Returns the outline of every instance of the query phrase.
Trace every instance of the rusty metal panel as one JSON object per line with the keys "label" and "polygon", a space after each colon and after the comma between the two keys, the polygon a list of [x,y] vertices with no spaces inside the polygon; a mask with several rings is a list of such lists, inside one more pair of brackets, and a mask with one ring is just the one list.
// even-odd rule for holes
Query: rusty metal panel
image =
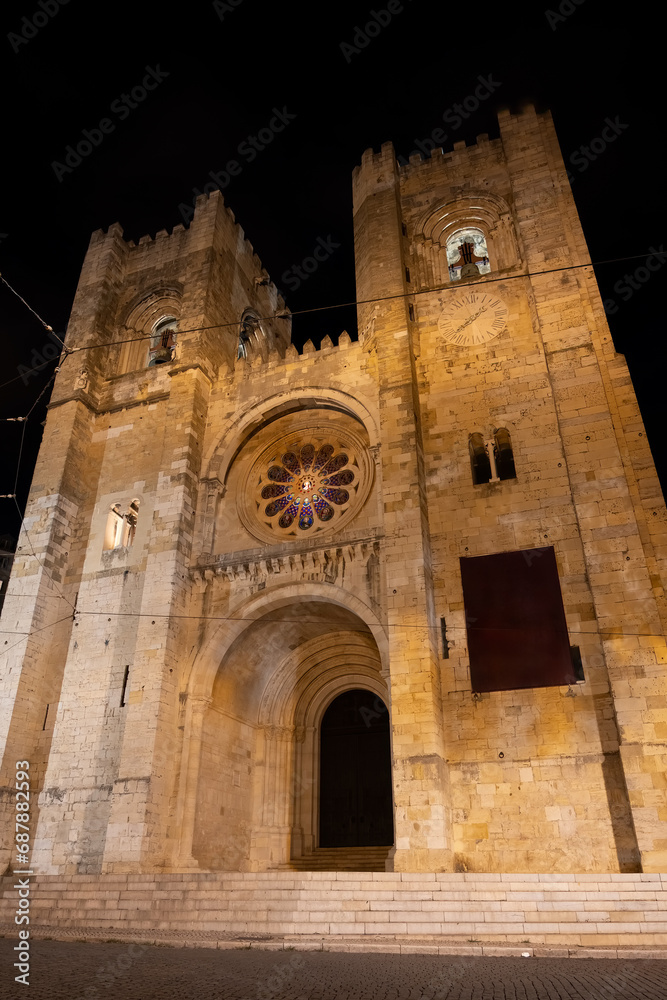
{"label": "rusty metal panel", "polygon": [[547,547],[460,559],[463,586],[472,687],[474,692],[484,692],[571,684],[576,683],[554,549]]}

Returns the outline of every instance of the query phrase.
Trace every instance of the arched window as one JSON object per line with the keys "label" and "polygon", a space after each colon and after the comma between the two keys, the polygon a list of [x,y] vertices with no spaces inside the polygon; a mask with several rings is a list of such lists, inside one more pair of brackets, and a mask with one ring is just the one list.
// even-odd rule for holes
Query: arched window
{"label": "arched window", "polygon": [[450,280],[455,281],[468,278],[473,278],[487,273],[491,270],[488,256],[486,238],[480,229],[473,227],[459,229],[448,238],[446,244],[447,261],[449,268]]}
{"label": "arched window", "polygon": [[473,484],[477,485],[502,481],[516,478],[516,474],[513,453],[509,431],[505,428],[499,428],[494,431],[492,439],[486,441],[480,432],[475,432],[469,435],[469,444]]}
{"label": "arched window", "polygon": [[244,313],[240,323],[237,353],[237,359],[244,358],[248,358],[253,348],[259,346],[260,338],[262,333],[260,321],[256,314],[249,310]]}
{"label": "arched window", "polygon": [[498,428],[494,433],[494,455],[497,474],[498,479],[504,480],[516,478],[516,474],[513,453],[509,431],[505,428]]}
{"label": "arched window", "polygon": [[163,317],[154,325],[149,354],[148,367],[171,362],[176,344],[177,320],[173,317]]}
{"label": "arched window", "polygon": [[491,467],[487,445],[481,433],[476,432],[469,435],[469,444],[473,484],[477,485],[490,482],[491,477]]}

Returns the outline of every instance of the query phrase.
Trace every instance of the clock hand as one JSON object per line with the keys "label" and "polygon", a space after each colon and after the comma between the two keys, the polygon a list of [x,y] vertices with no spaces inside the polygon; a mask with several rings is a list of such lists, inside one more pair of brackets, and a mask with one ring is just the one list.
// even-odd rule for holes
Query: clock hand
{"label": "clock hand", "polygon": [[460,332],[476,320],[481,315],[486,311],[484,306],[482,307],[464,322],[461,326],[457,328],[456,333]]}

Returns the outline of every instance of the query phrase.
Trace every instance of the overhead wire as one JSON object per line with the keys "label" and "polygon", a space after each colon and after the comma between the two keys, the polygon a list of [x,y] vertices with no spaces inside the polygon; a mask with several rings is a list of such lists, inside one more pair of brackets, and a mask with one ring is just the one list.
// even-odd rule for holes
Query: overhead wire
{"label": "overhead wire", "polygon": [[[2,495],[2,498],[13,499],[20,520],[19,539],[22,531],[28,543],[32,554],[45,572],[61,598],[74,610],[74,605],[62,592],[49,572],[43,560],[37,555],[28,531],[25,525],[25,515],[18,502],[18,488],[21,469],[26,430],[30,416],[55,379],[60,369],[58,364],[25,416],[9,418],[3,418],[9,422],[21,422],[21,432],[14,484],[14,493]],[[63,346],[64,355],[62,359],[63,363],[70,352],[61,339],[55,334],[53,330],[12,286],[0,275],[0,279],[21,301],[26,307],[39,321]]]}
{"label": "overhead wire", "polygon": [[0,280],[26,307],[38,320],[46,330],[56,338],[64,348],[64,341],[57,335],[53,329],[29,304],[7,281],[0,272]]}
{"label": "overhead wire", "polygon": [[22,373],[7,381],[0,384],[0,389],[12,384],[20,379],[24,381],[25,385],[26,377],[44,368],[50,364],[56,364],[57,367],[60,362],[60,358],[53,358],[42,362],[30,369],[25,369]]}
{"label": "overhead wire", "polygon": [[[443,285],[366,299],[349,301],[294,311],[285,309],[271,315],[258,318],[263,322],[278,319],[285,319],[339,309],[359,306],[441,292],[455,291],[461,286],[457,283],[449,282]],[[645,258],[651,254],[645,253],[568,265],[530,272],[481,278],[474,283],[475,289],[487,284],[534,277],[589,267],[593,268],[614,263],[622,263]],[[97,344],[85,345],[69,348],[62,340],[0,275],[0,279],[14,292],[37,317],[49,332],[59,340],[67,354],[93,350],[129,343],[137,343],[154,338],[154,333],[120,340],[116,339]],[[178,335],[206,332],[217,329],[238,328],[238,321],[228,322],[178,330]],[[0,384],[0,388],[10,383]],[[44,366],[40,365],[32,371]]]}
{"label": "overhead wire", "polygon": [[[154,334],[86,346],[70,348],[66,344],[0,273],[0,280],[26,307],[39,321],[45,329],[57,339],[64,349],[65,357],[44,362],[29,371],[37,371],[53,361],[60,362],[25,417],[3,419],[23,422],[15,484],[17,488],[25,435],[25,430],[28,418],[55,378],[64,360],[75,353],[128,343],[135,343],[153,339]],[[260,322],[276,319],[285,319],[343,308],[374,304],[379,302],[412,298],[421,295],[457,290],[459,286],[450,282],[444,285],[361,300],[357,300],[300,310],[290,311],[286,309],[267,317],[260,317]],[[474,287],[498,282],[542,276],[548,274],[594,267],[646,258],[645,253],[546,269],[535,272],[528,271],[513,275],[495,276],[476,281]],[[257,621],[257,619],[242,619],[227,617],[168,615],[131,613],[112,613],[117,616],[204,620],[245,621]],[[238,328],[238,321],[179,330],[179,335],[205,332],[216,329]],[[32,553],[47,573],[46,568],[37,555],[27,532],[15,493],[1,496],[14,499],[21,521],[21,527],[29,541]],[[60,596],[67,602],[76,614],[110,614],[107,612],[96,612],[76,611],[71,601],[61,591]],[[21,375],[5,383],[0,384],[1,388],[25,376]],[[654,633],[629,633],[623,635],[652,636]],[[575,634],[596,634],[582,631],[567,630]],[[455,629],[462,630],[465,626],[448,626],[448,630]],[[435,628],[439,626],[401,626],[402,627]],[[265,623],[275,623],[269,619]],[[388,622],[384,627],[392,627]],[[286,618],[275,621],[288,621]],[[49,576],[55,587],[55,581]],[[296,619],[298,623],[304,619]]]}
{"label": "overhead wire", "polygon": [[[249,622],[258,625],[272,625],[284,623],[293,624],[313,624],[320,625],[327,624],[323,619],[289,618],[270,618],[266,617],[256,618],[240,616],[220,616],[164,613],[136,612],[87,611],[78,607],[73,617],[84,616],[105,616],[109,618],[141,618],[195,621]],[[587,635],[595,637],[599,635],[604,638],[618,638],[639,636],[661,638],[657,633],[629,632],[624,630],[621,634],[611,636],[603,627],[598,631],[567,628],[567,635]],[[388,622],[378,622],[377,624],[384,628],[416,629],[441,632],[441,625],[415,624],[395,624]],[[361,629],[344,625],[342,630],[367,634],[372,630],[367,624]],[[500,626],[491,628],[476,626],[481,631],[518,631]],[[447,624],[447,632],[467,630],[468,624],[457,626]],[[549,629],[554,633],[563,634],[561,630]],[[340,621],[336,625],[341,626]]]}
{"label": "overhead wire", "polygon": [[0,630],[0,635],[16,635],[20,634],[24,637],[11,646],[1,651],[3,653],[7,653],[27,639],[45,630],[45,629],[53,627],[67,620],[72,620],[72,615],[68,614],[53,622],[50,622],[38,628],[25,633],[11,632]]}
{"label": "overhead wire", "polygon": [[[261,323],[276,319],[285,319],[338,309],[355,307],[387,301],[411,298],[416,296],[456,290],[461,286],[450,282],[443,285],[368,299],[351,301],[295,311],[283,310],[266,317],[259,317]],[[536,272],[527,272],[506,276],[496,276],[475,281],[474,288],[492,283],[533,277],[570,270],[600,266],[607,264],[623,262],[646,258],[647,253],[624,257],[547,269]],[[139,337],[113,341],[101,344],[71,348],[72,353],[128,343],[135,343],[153,339],[154,333]],[[238,320],[227,323],[179,330],[177,334],[199,333],[217,329],[238,328]]]}

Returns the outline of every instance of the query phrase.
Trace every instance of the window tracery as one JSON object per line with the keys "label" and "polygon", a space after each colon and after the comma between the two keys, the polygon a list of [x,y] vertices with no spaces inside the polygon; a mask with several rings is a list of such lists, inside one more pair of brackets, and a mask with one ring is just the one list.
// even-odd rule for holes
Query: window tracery
{"label": "window tracery", "polygon": [[216,548],[224,548],[225,541],[220,533],[221,526],[229,517],[228,507],[233,503],[240,521],[250,535],[270,543],[307,540],[318,534],[332,535],[342,530],[362,511],[373,485],[376,457],[369,448],[365,430],[347,414],[330,411],[324,419],[320,412],[305,409],[300,412],[290,412],[268,422],[247,441],[246,447],[237,452],[225,477],[228,486],[227,500],[217,512]]}
{"label": "window tracery", "polygon": [[290,529],[295,524],[299,531],[307,531],[319,522],[323,524],[331,521],[348,505],[352,492],[356,491],[357,477],[351,466],[350,456],[343,451],[337,451],[330,442],[317,447],[310,442],[299,447],[284,452],[278,462],[273,462],[266,472],[266,481],[262,479],[260,494],[262,501],[269,501],[264,507],[264,516],[281,529]]}

